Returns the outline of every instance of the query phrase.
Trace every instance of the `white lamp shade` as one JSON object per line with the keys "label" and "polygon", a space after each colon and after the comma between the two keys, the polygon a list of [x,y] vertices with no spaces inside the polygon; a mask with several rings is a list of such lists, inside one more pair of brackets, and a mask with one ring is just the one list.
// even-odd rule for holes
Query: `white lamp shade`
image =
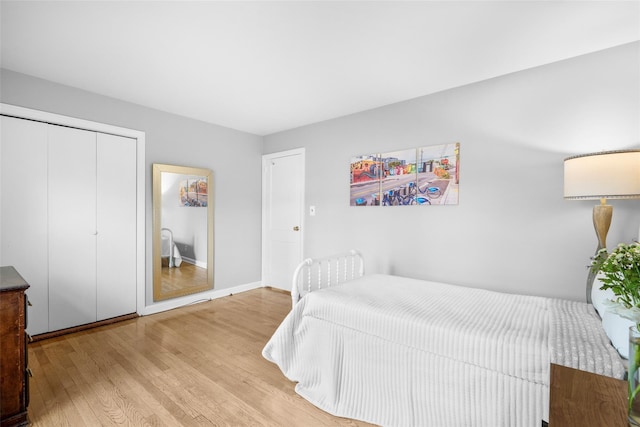
{"label": "white lamp shade", "polygon": [[569,157],[564,160],[564,199],[603,199],[640,198],[640,150],[626,150],[624,151],[612,151]]}

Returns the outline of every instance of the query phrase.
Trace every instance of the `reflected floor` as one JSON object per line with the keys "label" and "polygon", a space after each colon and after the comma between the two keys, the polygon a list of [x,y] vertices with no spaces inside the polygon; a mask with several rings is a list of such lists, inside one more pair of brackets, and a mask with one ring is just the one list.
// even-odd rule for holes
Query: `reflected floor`
{"label": "reflected floor", "polygon": [[205,269],[183,261],[180,267],[170,268],[163,266],[161,270],[161,284],[163,293],[187,289],[193,287],[199,287],[206,286],[207,282],[207,270]]}

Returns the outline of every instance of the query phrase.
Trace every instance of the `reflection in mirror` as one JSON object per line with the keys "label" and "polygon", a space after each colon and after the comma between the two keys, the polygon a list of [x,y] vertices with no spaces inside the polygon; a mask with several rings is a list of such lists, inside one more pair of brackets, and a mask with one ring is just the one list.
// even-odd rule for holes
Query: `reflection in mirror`
{"label": "reflection in mirror", "polygon": [[153,164],[153,293],[155,301],[201,292],[213,288],[213,182],[211,170],[160,164]]}

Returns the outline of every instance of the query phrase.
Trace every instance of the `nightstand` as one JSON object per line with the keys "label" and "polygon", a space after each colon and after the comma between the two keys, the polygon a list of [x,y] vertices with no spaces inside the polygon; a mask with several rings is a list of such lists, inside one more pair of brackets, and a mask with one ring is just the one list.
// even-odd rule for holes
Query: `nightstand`
{"label": "nightstand", "polygon": [[607,427],[627,427],[627,382],[620,380],[554,364],[551,364],[549,422],[549,427],[570,427],[574,426]]}

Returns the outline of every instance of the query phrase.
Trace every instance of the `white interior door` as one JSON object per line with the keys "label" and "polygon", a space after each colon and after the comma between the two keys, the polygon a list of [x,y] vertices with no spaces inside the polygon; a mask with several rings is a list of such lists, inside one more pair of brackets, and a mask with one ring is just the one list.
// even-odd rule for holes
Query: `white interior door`
{"label": "white interior door", "polygon": [[136,140],[119,136],[97,133],[97,289],[97,317],[98,321],[136,312],[136,208]]}
{"label": "white interior door", "polygon": [[0,116],[0,164],[1,197],[0,210],[0,266],[13,265],[30,286],[26,293],[33,306],[28,308],[28,332],[32,335],[48,332],[48,268],[47,191],[47,124],[12,117]]}
{"label": "white interior door", "polygon": [[57,330],[97,321],[96,320],[96,133],[88,131],[59,126],[49,126],[49,300],[49,330]]}
{"label": "white interior door", "polygon": [[263,285],[291,291],[292,275],[297,265],[302,259],[303,248],[304,188],[304,150],[300,149],[263,156],[263,281]]}

